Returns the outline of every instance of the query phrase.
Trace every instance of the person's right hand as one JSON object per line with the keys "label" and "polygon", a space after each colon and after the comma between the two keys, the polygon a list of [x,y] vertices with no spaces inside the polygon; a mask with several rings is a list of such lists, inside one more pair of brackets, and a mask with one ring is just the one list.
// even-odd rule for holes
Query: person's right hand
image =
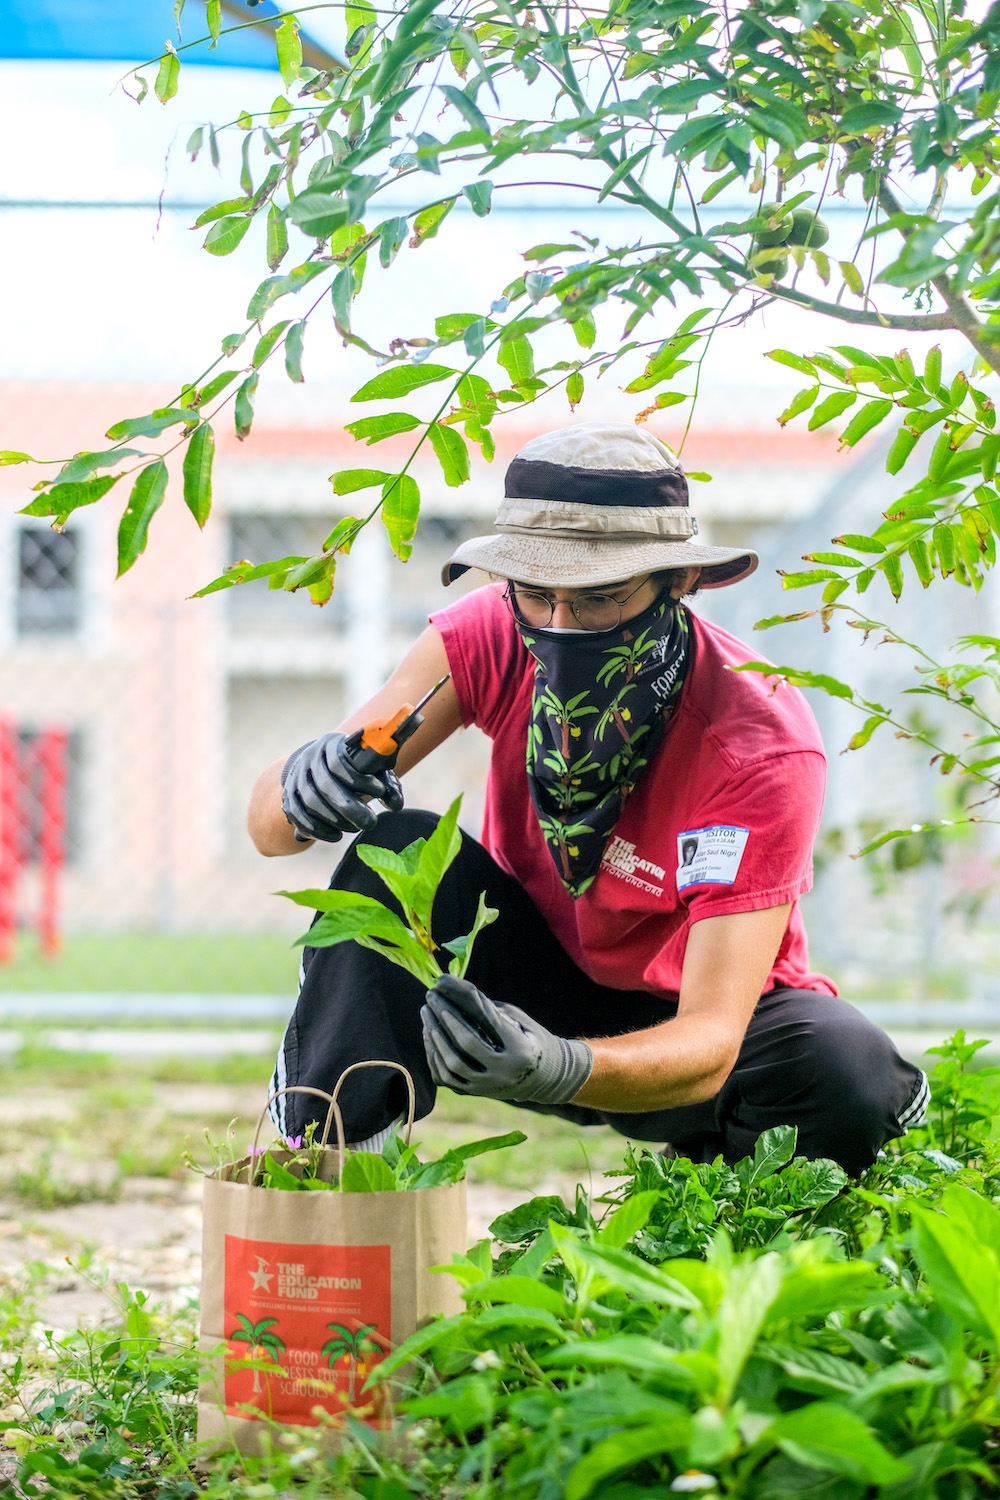
{"label": "person's right hand", "polygon": [[374,827],[377,815],[361,798],[376,798],[390,811],[398,811],[404,806],[402,788],[396,774],[388,769],[376,774],[365,774],[355,770],[343,753],[348,736],[335,730],[301,746],[289,756],[281,772],[282,806],[286,818],[295,830],[307,839],[336,842],[345,834]]}

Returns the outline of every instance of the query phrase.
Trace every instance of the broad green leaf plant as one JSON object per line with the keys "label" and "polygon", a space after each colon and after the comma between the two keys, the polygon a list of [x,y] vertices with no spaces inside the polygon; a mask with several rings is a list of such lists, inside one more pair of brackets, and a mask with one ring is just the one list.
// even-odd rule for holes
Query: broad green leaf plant
{"label": "broad green leaf plant", "polygon": [[[220,258],[249,241],[267,268],[241,323],[165,407],[114,423],[102,444],[58,464],[25,511],[61,526],[77,508],[129,491],[119,531],[119,573],[135,565],[169,489],[168,462],[181,460],[183,501],[200,527],[210,514],[215,426],[231,419],[238,439],[251,433],[260,371],[282,361],[291,382],[303,381],[311,330],[332,320],[342,340],[372,357],[374,372],[351,397],[361,410],[345,429],[365,450],[392,436],[411,436],[406,461],[375,468],[359,462],[330,476],[334,497],[364,497],[309,554],[238,564],[203,588],[205,594],[258,578],[322,604],[331,597],[337,567],[364,526],[380,519],[400,560],[411,554],[421,502],[413,460],[429,448],[448,487],[468,480],[471,452],[493,457],[495,420],[559,389],[572,409],[607,371],[636,397],[636,420],[676,407],[689,423],[710,341],[777,303],[800,309],[806,341],[812,315],[835,319],[856,339],[867,329],[959,334],[968,349],[969,368],[945,374],[938,347],[918,362],[904,348],[891,358],[854,344],[771,352],[807,382],[778,420],[841,425],[840,443],[849,449],[877,430],[888,433],[888,474],[911,473],[870,533],[840,537],[783,580],[788,589],[820,587],[824,624],[838,610],[868,630],[851,601],[878,580],[898,599],[905,582],[949,578],[977,590],[995,561],[1000,509],[995,481],[1000,445],[989,381],[1000,369],[1000,193],[996,112],[1000,91],[1000,10],[944,0],[620,0],[555,8],[543,0],[401,0],[392,8],[341,0],[288,9],[278,23],[253,11],[232,24],[272,31],[283,86],[268,110],[198,127],[187,142],[192,159],[206,152],[227,181],[224,197],[198,217],[206,252]],[[628,244],[576,233],[524,247],[525,270],[480,308],[429,309],[426,329],[375,349],[365,335],[366,266],[415,277],[458,207],[484,221],[500,198],[538,186],[634,211],[645,226]],[[999,733],[991,710],[999,642],[970,637],[953,664],[929,662],[922,689],[981,719],[971,754],[935,747],[941,770],[963,772],[996,795]],[[133,97],[167,104],[182,87],[189,36],[122,80]],[[343,14],[343,57],[322,71],[305,63],[298,26],[317,10]],[[824,211],[837,200],[862,209],[865,223],[849,256],[830,260]],[[214,43],[236,8],[208,0],[206,21]],[[860,702],[867,721],[857,745],[893,712]],[[27,463],[30,454],[7,449],[0,462]],[[281,305],[299,293],[292,317]]]}
{"label": "broad green leaf plant", "polygon": [[[498,910],[488,906],[482,894],[470,933],[437,946],[431,933],[431,914],[439,884],[459,851],[462,836],[457,823],[461,797],[455,800],[427,839],[418,839],[400,852],[359,843],[356,847],[359,858],[375,872],[402,908],[402,917],[375,898],[351,891],[310,889],[297,892],[280,892],[297,904],[316,909],[322,915],[297,943],[314,947],[329,947],[351,940],[380,954],[431,988],[443,972],[464,978],[477,935],[497,918]],[[442,948],[451,954],[446,972],[442,967],[439,956]]]}

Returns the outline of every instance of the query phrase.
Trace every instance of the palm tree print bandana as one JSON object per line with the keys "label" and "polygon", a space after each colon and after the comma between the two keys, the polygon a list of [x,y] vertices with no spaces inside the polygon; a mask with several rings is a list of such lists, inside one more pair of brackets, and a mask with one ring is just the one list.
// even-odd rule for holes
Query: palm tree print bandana
{"label": "palm tree print bandana", "polygon": [[679,698],[690,657],[691,639],[687,614],[680,602],[667,596],[613,632],[562,633],[517,627],[536,664],[532,711],[527,741],[527,773],[532,804],[564,885],[575,899],[584,893],[595,879],[607,842],[627,798],[658,745]]}

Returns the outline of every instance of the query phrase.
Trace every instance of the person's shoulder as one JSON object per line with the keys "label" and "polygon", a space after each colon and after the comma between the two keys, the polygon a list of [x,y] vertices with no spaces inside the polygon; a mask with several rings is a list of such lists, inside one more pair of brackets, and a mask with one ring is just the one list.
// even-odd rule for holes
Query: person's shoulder
{"label": "person's shoulder", "polygon": [[812,752],[824,755],[822,740],[813,714],[801,692],[781,678],[756,671],[738,670],[749,663],[764,661],[763,655],[718,625],[692,613],[694,656],[689,682],[688,710],[702,719],[706,730],[734,767],[746,767],[758,759],[791,752]]}
{"label": "person's shoulder", "polygon": [[493,694],[516,687],[526,672],[529,659],[503,599],[503,583],[491,583],[471,591],[430,616],[430,622],[441,634],[450,659],[461,658],[470,681],[470,695],[476,695],[489,682]]}
{"label": "person's shoulder", "polygon": [[431,616],[432,623],[443,621],[458,630],[469,631],[478,629],[492,633],[505,626],[509,621],[509,616],[503,600],[503,583],[490,583],[472,590],[449,602]]}

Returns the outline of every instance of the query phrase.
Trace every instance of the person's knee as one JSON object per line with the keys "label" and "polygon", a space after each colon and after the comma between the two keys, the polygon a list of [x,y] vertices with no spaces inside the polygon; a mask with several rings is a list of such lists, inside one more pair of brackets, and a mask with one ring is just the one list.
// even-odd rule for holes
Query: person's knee
{"label": "person's knee", "polygon": [[385,812],[380,815],[374,827],[359,834],[355,844],[365,844],[390,849],[399,852],[420,838],[429,838],[440,821],[439,814],[421,809],[405,808],[397,812]]}
{"label": "person's knee", "polygon": [[855,1176],[870,1166],[886,1142],[906,1132],[901,1118],[920,1079],[919,1071],[900,1056],[890,1038],[878,1028],[862,1020],[862,1024],[834,1024],[820,1029],[814,1040],[813,1052],[815,1101],[809,1155],[829,1155]]}

